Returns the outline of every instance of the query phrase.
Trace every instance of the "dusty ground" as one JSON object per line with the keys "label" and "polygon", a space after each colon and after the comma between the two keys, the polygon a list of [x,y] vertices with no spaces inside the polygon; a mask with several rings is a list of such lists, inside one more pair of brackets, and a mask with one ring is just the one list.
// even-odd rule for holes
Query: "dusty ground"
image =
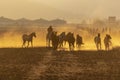
{"label": "dusty ground", "polygon": [[77,51],[73,52],[63,51],[59,51],[59,52],[44,48],[31,48],[26,49],[16,48],[1,48],[0,51],[0,80],[120,80],[120,51],[110,51],[108,52],[102,51],[96,52],[98,51]]}

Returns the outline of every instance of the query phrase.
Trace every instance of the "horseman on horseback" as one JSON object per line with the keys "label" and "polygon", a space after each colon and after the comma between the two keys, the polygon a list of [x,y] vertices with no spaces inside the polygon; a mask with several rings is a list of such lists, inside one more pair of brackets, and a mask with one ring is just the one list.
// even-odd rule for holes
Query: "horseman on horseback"
{"label": "horseman on horseback", "polygon": [[53,30],[52,26],[48,26],[50,27],[46,30],[48,31],[46,38],[46,46],[49,47],[50,47],[51,37]]}
{"label": "horseman on horseback", "polygon": [[53,30],[52,26],[49,26],[48,30],[47,28],[48,33],[54,32],[53,31]]}

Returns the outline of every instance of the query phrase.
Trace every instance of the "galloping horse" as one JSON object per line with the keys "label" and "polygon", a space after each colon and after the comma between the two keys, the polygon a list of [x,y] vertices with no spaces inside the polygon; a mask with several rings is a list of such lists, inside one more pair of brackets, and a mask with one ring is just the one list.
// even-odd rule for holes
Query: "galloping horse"
{"label": "galloping horse", "polygon": [[95,45],[96,43],[97,50],[101,50],[101,41],[100,34],[97,34],[99,35],[95,37],[94,39]]}
{"label": "galloping horse", "polygon": [[27,47],[29,47],[29,42],[31,42],[31,46],[33,47],[33,37],[36,37],[36,33],[34,32],[29,35],[25,34],[24,33],[22,37],[23,43],[22,47],[24,47],[26,43],[27,40],[28,43]]}
{"label": "galloping horse", "polygon": [[82,44],[84,44],[81,36],[77,35],[76,38],[76,47],[80,48]]}
{"label": "galloping horse", "polygon": [[75,39],[74,34],[70,32],[66,35],[66,39],[69,45],[70,52],[72,50],[74,50],[75,45],[74,47]]}
{"label": "galloping horse", "polygon": [[106,37],[104,39],[105,50],[109,50],[110,46],[111,43],[112,45],[111,39],[112,39],[110,35],[106,34]]}
{"label": "galloping horse", "polygon": [[59,36],[59,47],[63,47],[64,44],[63,44],[65,40],[65,36],[66,38],[65,32],[62,32]]}
{"label": "galloping horse", "polygon": [[54,50],[57,50],[59,42],[59,36],[56,34],[58,33],[53,31],[51,34],[51,36],[52,46]]}

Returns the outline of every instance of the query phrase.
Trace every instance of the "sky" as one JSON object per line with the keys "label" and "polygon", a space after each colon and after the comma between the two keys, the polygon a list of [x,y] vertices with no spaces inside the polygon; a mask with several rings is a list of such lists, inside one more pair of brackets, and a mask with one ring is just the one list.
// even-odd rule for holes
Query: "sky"
{"label": "sky", "polygon": [[50,20],[53,19],[58,18],[67,20],[69,22],[78,22],[82,19],[97,18],[107,18],[109,16],[117,16],[119,19],[120,15],[120,0],[0,0],[0,16],[2,16],[15,19],[22,18],[24,17],[30,19],[35,19],[42,18]]}

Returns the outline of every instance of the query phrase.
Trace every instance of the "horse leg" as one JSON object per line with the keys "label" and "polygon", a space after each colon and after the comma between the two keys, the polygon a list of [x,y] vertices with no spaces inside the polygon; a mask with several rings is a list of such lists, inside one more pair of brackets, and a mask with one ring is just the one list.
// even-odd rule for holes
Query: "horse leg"
{"label": "horse leg", "polygon": [[98,51],[97,44],[97,43],[95,43],[97,49]]}
{"label": "horse leg", "polygon": [[61,46],[64,47],[64,41],[62,39]]}
{"label": "horse leg", "polygon": [[49,40],[46,38],[46,47],[48,47]]}
{"label": "horse leg", "polygon": [[98,50],[101,50],[100,44],[98,44]]}
{"label": "horse leg", "polygon": [[59,47],[62,48],[63,46],[63,42],[61,42],[63,41],[59,42]]}
{"label": "horse leg", "polygon": [[106,51],[108,51],[108,46],[106,44]]}
{"label": "horse leg", "polygon": [[28,42],[27,49],[29,46],[29,40]]}
{"label": "horse leg", "polygon": [[54,49],[55,50],[57,50],[58,45],[56,43]]}
{"label": "horse leg", "polygon": [[31,45],[33,48],[33,42],[31,40]]}
{"label": "horse leg", "polygon": [[109,52],[109,43],[107,47],[108,49]]}
{"label": "horse leg", "polygon": [[71,52],[71,43],[69,43],[69,49]]}
{"label": "horse leg", "polygon": [[22,49],[25,45],[26,41],[24,39],[23,42]]}
{"label": "horse leg", "polygon": [[107,45],[105,43],[105,49],[107,52]]}
{"label": "horse leg", "polygon": [[73,47],[73,51],[75,47],[74,42],[73,41],[72,45]]}
{"label": "horse leg", "polygon": [[97,50],[99,50],[99,46],[100,45],[96,44]]}
{"label": "horse leg", "polygon": [[72,43],[72,47],[74,48],[74,43]]}
{"label": "horse leg", "polygon": [[60,40],[59,45],[58,47],[61,48],[62,46],[62,42]]}
{"label": "horse leg", "polygon": [[109,44],[107,42],[105,45],[105,50],[108,51],[109,49]]}
{"label": "horse leg", "polygon": [[77,41],[76,43],[76,47],[78,48]]}
{"label": "horse leg", "polygon": [[78,44],[77,48],[80,49],[81,45],[82,44]]}
{"label": "horse leg", "polygon": [[101,44],[99,44],[99,49],[102,50]]}
{"label": "horse leg", "polygon": [[50,38],[48,41],[48,47],[50,47]]}
{"label": "horse leg", "polygon": [[61,48],[61,43],[59,43],[58,47]]}
{"label": "horse leg", "polygon": [[77,46],[78,50],[80,48],[80,44],[78,42]]}

